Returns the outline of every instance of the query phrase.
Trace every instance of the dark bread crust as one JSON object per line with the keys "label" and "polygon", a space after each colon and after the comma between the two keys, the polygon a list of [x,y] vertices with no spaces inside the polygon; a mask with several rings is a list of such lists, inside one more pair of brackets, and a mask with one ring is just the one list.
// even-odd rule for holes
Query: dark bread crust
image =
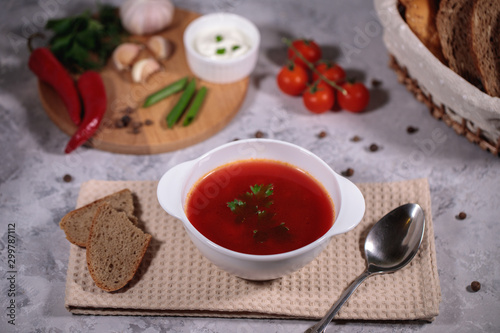
{"label": "dark bread crust", "polygon": [[496,97],[500,97],[500,0],[474,0],[473,3],[471,23],[471,33],[473,56],[475,64],[479,71],[484,90],[490,95]]}
{"label": "dark bread crust", "polygon": [[93,218],[98,206],[104,202],[112,202],[113,208],[126,212],[128,216],[133,216],[134,212],[134,205],[132,192],[128,189],[124,189],[104,197],[66,214],[61,220],[59,224],[60,228],[64,231],[67,239],[72,243],[81,247],[86,247],[89,232]]}
{"label": "dark bread crust", "polygon": [[441,0],[436,20],[436,24],[440,39],[443,54],[447,61],[450,68],[465,79],[477,87],[481,87],[479,72],[474,62],[474,58],[472,50],[472,34],[470,29],[473,4],[471,0]]}

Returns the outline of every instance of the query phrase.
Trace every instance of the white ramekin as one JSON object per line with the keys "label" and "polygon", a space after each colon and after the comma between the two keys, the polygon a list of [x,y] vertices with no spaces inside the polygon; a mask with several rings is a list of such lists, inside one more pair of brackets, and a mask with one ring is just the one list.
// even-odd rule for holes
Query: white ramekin
{"label": "white ramekin", "polygon": [[[230,83],[238,81],[250,75],[254,68],[257,61],[260,42],[260,34],[257,28],[252,22],[245,18],[235,14],[223,13],[215,13],[202,16],[192,21],[187,27],[184,32],[183,41],[186,53],[187,62],[193,74],[203,80],[214,83]],[[195,50],[194,41],[198,34],[203,31],[209,29],[211,30],[218,27],[225,28],[236,28],[242,32],[249,40],[250,48],[246,53],[239,57],[231,59],[210,59],[200,54]]]}
{"label": "white ramekin", "polygon": [[[251,280],[270,280],[289,274],[301,268],[314,259],[328,244],[331,237],[351,230],[361,221],[365,210],[365,201],[360,191],[353,183],[337,174],[321,159],[306,149],[286,142],[267,139],[249,139],[231,142],[214,149],[194,160],[182,163],[168,170],[160,179],[157,190],[157,196],[160,204],[167,213],[181,220],[191,240],[204,256],[223,270],[240,277]],[[185,212],[185,205],[190,189],[199,179],[212,170],[222,165],[239,160],[247,160],[252,158],[269,159],[286,162],[307,172],[323,185],[334,203],[335,213],[335,221],[333,225],[325,234],[315,241],[301,248],[280,254],[266,255],[253,255],[232,251],[214,243],[200,233],[189,221]],[[222,186],[219,190],[224,191]]]}

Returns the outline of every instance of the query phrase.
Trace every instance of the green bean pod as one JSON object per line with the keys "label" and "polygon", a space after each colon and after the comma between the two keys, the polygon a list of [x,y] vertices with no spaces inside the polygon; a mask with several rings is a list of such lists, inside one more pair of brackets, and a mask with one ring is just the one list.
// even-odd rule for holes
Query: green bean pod
{"label": "green bean pod", "polygon": [[193,121],[199,110],[204,100],[207,91],[207,87],[201,87],[195,96],[191,105],[186,113],[186,115],[183,122],[183,126],[188,126]]}
{"label": "green bean pod", "polygon": [[148,107],[171,95],[172,95],[184,89],[188,80],[188,77],[185,77],[181,79],[177,81],[176,81],[162,89],[148,96],[145,101],[143,105],[143,107]]}
{"label": "green bean pod", "polygon": [[187,106],[191,98],[194,93],[196,88],[196,83],[194,78],[189,83],[187,87],[184,91],[177,103],[167,116],[166,120],[168,128],[172,128],[178,120]]}

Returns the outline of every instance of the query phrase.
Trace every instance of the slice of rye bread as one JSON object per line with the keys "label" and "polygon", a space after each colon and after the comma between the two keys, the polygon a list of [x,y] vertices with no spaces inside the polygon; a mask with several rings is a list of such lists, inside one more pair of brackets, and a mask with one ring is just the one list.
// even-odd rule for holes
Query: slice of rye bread
{"label": "slice of rye bread", "polygon": [[87,264],[90,275],[98,287],[108,292],[117,290],[125,286],[134,276],[145,254],[151,239],[151,235],[145,233],[133,224],[124,212],[120,212],[111,207],[108,203],[102,203],[99,207],[93,220],[86,251]]}
{"label": "slice of rye bread", "polygon": [[134,204],[132,192],[128,189],[125,189],[105,197],[104,197],[78,209],[71,211],[62,218],[59,224],[60,228],[64,230],[67,239],[72,243],[82,247],[86,247],[93,218],[100,204],[107,202],[114,208],[120,211],[123,211],[133,219],[134,209]]}
{"label": "slice of rye bread", "polygon": [[473,4],[471,24],[472,38],[472,47],[475,63],[479,70],[482,83],[486,92],[490,95],[496,97],[500,97],[500,0],[474,0]]}
{"label": "slice of rye bread", "polygon": [[475,64],[471,46],[472,40],[472,36],[470,26],[473,4],[472,0],[441,0],[436,18],[436,24],[443,54],[452,70],[477,87],[481,87],[480,74]]}

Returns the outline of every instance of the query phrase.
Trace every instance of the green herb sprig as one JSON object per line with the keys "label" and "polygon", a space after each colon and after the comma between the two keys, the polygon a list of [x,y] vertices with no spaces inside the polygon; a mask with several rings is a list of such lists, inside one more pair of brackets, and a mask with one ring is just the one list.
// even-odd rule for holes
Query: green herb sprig
{"label": "green herb sprig", "polygon": [[253,214],[257,214],[260,218],[266,214],[265,208],[269,208],[274,202],[269,198],[274,192],[273,184],[264,185],[262,184],[256,184],[250,187],[250,191],[248,191],[243,195],[227,203],[227,207],[234,213],[241,215],[248,213],[249,208]]}
{"label": "green herb sprig", "polygon": [[285,239],[288,235],[289,229],[284,222],[280,222],[275,219],[275,214],[268,210],[274,203],[271,196],[275,193],[273,184],[256,184],[250,187],[250,191],[248,191],[232,201],[227,202],[227,206],[235,215],[235,222],[240,223],[249,222],[247,218],[248,216],[252,222],[251,216],[257,216],[256,226],[259,226],[259,229],[254,229],[252,235],[256,242],[262,243],[271,237],[275,237],[281,239]]}
{"label": "green herb sprig", "polygon": [[119,18],[117,8],[110,5],[99,5],[99,7],[97,15],[93,15],[88,11],[76,16],[58,19],[49,20],[46,24],[45,28],[55,33],[49,41],[49,46],[52,52],[59,61],[72,73],[80,73],[90,69],[98,70],[106,65],[107,60],[111,55],[113,51],[122,41],[126,34]]}
{"label": "green herb sprig", "polygon": [[234,200],[230,202],[227,202],[227,206],[229,207],[232,212],[235,212],[238,208],[247,206],[246,205],[246,203],[241,200],[237,199]]}

